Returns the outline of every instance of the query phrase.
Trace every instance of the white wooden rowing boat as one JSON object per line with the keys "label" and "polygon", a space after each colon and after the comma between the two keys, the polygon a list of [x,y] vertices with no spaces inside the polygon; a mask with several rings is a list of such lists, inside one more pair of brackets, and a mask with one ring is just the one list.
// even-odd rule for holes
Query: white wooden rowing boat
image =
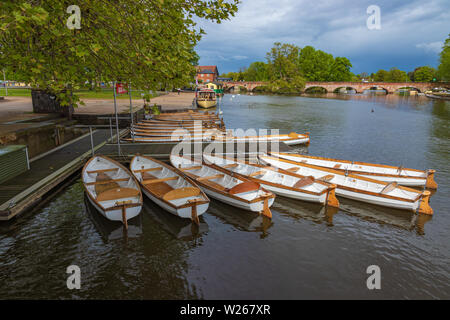
{"label": "white wooden rowing boat", "polygon": [[427,170],[425,171],[400,167],[361,162],[357,162],[327,158],[296,154],[273,152],[268,153],[275,157],[279,157],[285,159],[319,166],[365,177],[388,182],[396,182],[401,185],[408,186],[419,186],[431,189],[436,189],[437,185],[434,179],[435,170]]}
{"label": "white wooden rowing boat", "polygon": [[163,131],[155,130],[144,130],[137,128],[132,128],[130,133],[137,135],[145,137],[145,136],[152,137],[165,137],[178,136],[183,135],[187,133],[195,136],[202,135],[207,136],[216,135],[221,136],[225,134],[225,132],[218,130],[213,129],[197,130],[193,131],[181,128],[174,130],[167,130]]}
{"label": "white wooden rowing boat", "polygon": [[98,155],[90,159],[85,165],[82,170],[82,181],[90,202],[100,213],[108,219],[114,221],[122,221],[126,228],[128,227],[127,220],[131,219],[139,214],[142,208],[142,194],[138,183],[128,170],[119,163],[107,157]]}
{"label": "white wooden rowing boat", "polygon": [[250,136],[241,137],[237,136],[232,137],[226,136],[228,137],[217,137],[215,141],[221,141],[228,142],[226,141],[247,142],[283,142],[288,145],[292,145],[305,144],[309,145],[310,141],[309,134],[310,133],[300,134],[293,132],[289,134],[272,135]]}
{"label": "white wooden rowing boat", "polygon": [[140,156],[135,156],[131,161],[130,166],[130,170],[139,182],[145,195],[163,209],[181,218],[189,218],[198,225],[199,223],[199,216],[203,214],[208,208],[209,204],[209,200],[205,193],[189,178],[185,176],[178,170],[164,163],[150,157]]}
{"label": "white wooden rowing boat", "polygon": [[396,182],[389,183],[381,181],[350,174],[345,174],[344,172],[285,159],[263,155],[257,156],[261,162],[292,172],[317,179],[325,180],[336,185],[336,195],[382,206],[414,211],[419,210],[420,213],[432,215],[433,211],[429,204],[430,191],[426,191],[422,192],[414,189],[398,186]]}
{"label": "white wooden rowing boat", "polygon": [[233,206],[250,211],[261,213],[270,218],[273,216],[269,208],[273,203],[275,198],[274,194],[262,188],[260,184],[240,176],[233,176],[219,167],[192,160],[191,158],[171,155],[170,158],[172,165],[194,180],[204,191],[208,196]]}
{"label": "white wooden rowing boat", "polygon": [[205,162],[214,164],[233,173],[242,175],[261,184],[262,187],[278,195],[294,199],[318,203],[335,207],[339,207],[339,203],[335,196],[335,192],[336,186],[319,180],[314,180],[310,178],[293,173],[287,172],[281,172],[275,168],[257,164],[252,164],[246,161],[242,161],[232,158],[213,156],[204,154],[203,157]]}

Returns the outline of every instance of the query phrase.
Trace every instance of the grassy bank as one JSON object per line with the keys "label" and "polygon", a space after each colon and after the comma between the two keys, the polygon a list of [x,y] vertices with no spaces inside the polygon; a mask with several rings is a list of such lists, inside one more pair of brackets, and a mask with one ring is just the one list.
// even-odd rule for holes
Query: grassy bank
{"label": "grassy bank", "polygon": [[[74,92],[82,99],[113,99],[113,89],[103,89],[98,91],[88,90],[79,90]],[[21,97],[31,97],[31,89],[17,88],[8,88],[8,96]],[[141,94],[145,92],[140,90],[132,91],[132,99],[142,99]],[[123,94],[121,95],[117,95],[117,99],[129,99],[129,94]],[[0,96],[6,96],[5,88],[0,88]],[[153,94],[153,98],[159,95],[157,94]]]}

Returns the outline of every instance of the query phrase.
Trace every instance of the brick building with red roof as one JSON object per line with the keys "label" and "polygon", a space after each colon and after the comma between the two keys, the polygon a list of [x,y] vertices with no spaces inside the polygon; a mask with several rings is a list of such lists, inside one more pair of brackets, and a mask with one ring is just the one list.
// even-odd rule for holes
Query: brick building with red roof
{"label": "brick building with red roof", "polygon": [[197,66],[197,71],[196,80],[198,80],[198,83],[203,83],[214,82],[216,81],[219,74],[217,66]]}

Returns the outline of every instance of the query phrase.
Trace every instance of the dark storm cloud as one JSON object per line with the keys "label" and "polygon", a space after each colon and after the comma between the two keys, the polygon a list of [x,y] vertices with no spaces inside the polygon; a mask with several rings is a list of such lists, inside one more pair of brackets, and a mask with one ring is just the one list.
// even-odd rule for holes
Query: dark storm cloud
{"label": "dark storm cloud", "polygon": [[[243,0],[237,15],[222,24],[204,23],[199,24],[207,33],[196,48],[201,58],[200,63],[206,65],[217,64],[220,72],[237,71],[240,67],[247,66],[254,61],[265,61],[265,55],[275,41],[292,43],[301,47],[311,45],[334,55],[348,57],[353,64],[352,72],[359,73],[364,71],[373,72],[381,68],[386,69],[396,67],[408,71],[420,65],[437,66],[440,49],[450,30],[450,1],[446,0],[416,1],[392,0],[349,1],[339,0],[318,0],[314,1],[294,0]],[[366,22],[369,15],[365,12],[370,5],[378,5],[381,10],[381,30],[368,30]]]}

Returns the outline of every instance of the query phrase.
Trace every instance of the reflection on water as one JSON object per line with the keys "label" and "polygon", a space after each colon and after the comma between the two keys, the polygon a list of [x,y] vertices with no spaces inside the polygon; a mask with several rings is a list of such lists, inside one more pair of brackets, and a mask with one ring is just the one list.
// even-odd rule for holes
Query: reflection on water
{"label": "reflection on water", "polygon": [[102,237],[105,242],[119,239],[138,238],[142,233],[142,217],[140,214],[132,219],[128,220],[128,229],[125,229],[122,222],[111,221],[106,218],[100,213],[98,212],[88,199],[87,194],[84,197],[84,202],[87,214],[94,224],[99,233]]}
{"label": "reflection on water", "polygon": [[142,214],[145,214],[152,218],[159,226],[177,239],[186,240],[184,241],[192,240],[198,238],[202,234],[208,232],[208,224],[204,220],[203,215],[199,217],[200,223],[201,224],[197,225],[190,220],[178,217],[170,213],[165,211],[148,199],[144,199],[144,204]]}
{"label": "reflection on water", "polygon": [[329,226],[333,226],[333,217],[339,210],[339,208],[324,206],[317,204],[305,202],[283,197],[277,197],[276,201],[272,207],[280,214],[287,217],[297,220],[303,219],[319,223],[325,222]]}
{"label": "reflection on water", "polygon": [[232,225],[237,229],[242,231],[251,232],[255,232],[260,233],[260,238],[265,238],[268,234],[268,229],[274,224],[271,220],[264,216],[260,214],[244,210],[237,208],[231,206],[214,200],[212,200],[207,212],[217,217],[226,223]]}
{"label": "reflection on water", "polygon": [[[379,207],[340,198],[341,207],[338,211],[278,196],[272,208],[273,220],[211,200],[209,210],[201,218],[201,225],[197,229],[190,221],[173,216],[146,199],[142,214],[130,223],[133,229],[124,234],[121,224],[110,223],[86,204],[80,180],[68,188],[35,214],[23,216],[12,222],[0,225],[0,298],[162,299],[294,299],[326,298],[333,299],[449,298],[450,218],[448,214],[450,187],[450,132],[450,102],[429,100],[423,97],[390,95],[368,95],[348,94],[307,97],[227,95],[222,99],[221,107],[227,128],[278,128],[282,133],[310,131],[311,146],[296,148],[298,152],[327,157],[399,165],[412,168],[437,170],[435,179],[439,187],[430,200],[434,213],[433,217]],[[375,264],[380,266],[382,274],[382,291],[374,292],[366,289],[366,267]],[[66,267],[73,263],[82,269],[82,289],[76,292],[66,289]]]}

